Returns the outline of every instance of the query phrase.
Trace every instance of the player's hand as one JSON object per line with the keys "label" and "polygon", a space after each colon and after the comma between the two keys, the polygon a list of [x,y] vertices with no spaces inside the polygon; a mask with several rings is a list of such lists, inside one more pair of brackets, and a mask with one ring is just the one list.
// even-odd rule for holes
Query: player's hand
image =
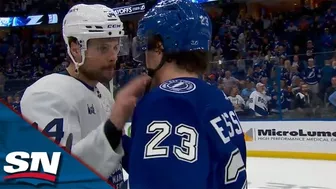
{"label": "player's hand", "polygon": [[151,78],[147,75],[142,75],[137,77],[132,80],[118,92],[115,98],[115,103],[113,106],[111,113],[110,119],[115,126],[119,129],[122,130],[125,124],[130,117],[132,115],[137,102],[138,98],[142,96],[144,93],[151,80]]}

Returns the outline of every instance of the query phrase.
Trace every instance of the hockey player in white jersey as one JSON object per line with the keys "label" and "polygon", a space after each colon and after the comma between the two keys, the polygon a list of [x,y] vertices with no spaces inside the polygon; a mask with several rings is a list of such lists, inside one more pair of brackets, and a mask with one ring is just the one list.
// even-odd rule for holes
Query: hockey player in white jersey
{"label": "hockey player in white jersey", "polygon": [[22,113],[25,118],[37,124],[40,129],[62,146],[68,147],[71,152],[93,168],[103,176],[110,179],[117,187],[123,183],[120,161],[124,153],[120,142],[123,126],[132,113],[139,95],[143,93],[149,80],[149,76],[141,76],[132,81],[118,93],[114,102],[111,92],[101,83],[109,82],[114,77],[114,70],[121,44],[121,38],[124,37],[123,24],[115,13],[109,8],[103,5],[91,5],[79,4],[71,8],[65,17],[63,23],[63,37],[67,47],[67,52],[72,61],[65,73],[55,73],[42,78],[26,89],[21,102]]}

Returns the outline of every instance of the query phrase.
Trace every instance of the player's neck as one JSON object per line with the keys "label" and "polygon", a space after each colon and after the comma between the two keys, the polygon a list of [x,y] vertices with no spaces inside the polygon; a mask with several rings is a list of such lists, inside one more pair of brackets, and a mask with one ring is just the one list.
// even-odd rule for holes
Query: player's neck
{"label": "player's neck", "polygon": [[79,80],[92,87],[95,87],[97,85],[98,81],[94,80],[91,80],[89,79],[79,72],[80,73],[76,73],[75,68],[76,67],[72,64],[70,64],[67,68],[67,70],[70,76],[71,76]]}
{"label": "player's neck", "polygon": [[183,70],[174,66],[172,65],[174,64],[166,64],[160,69],[158,71],[155,75],[156,75],[156,78],[154,78],[156,84],[158,85],[166,81],[177,78],[185,77],[194,78],[198,78],[198,74],[193,72],[189,72],[185,70]]}

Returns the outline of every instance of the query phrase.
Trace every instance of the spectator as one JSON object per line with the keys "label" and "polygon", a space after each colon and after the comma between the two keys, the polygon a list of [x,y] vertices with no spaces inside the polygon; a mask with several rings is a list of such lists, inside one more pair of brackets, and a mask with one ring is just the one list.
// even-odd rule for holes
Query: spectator
{"label": "spectator", "polygon": [[263,70],[261,65],[257,63],[257,64],[254,65],[253,80],[256,82],[260,82],[263,77],[267,77],[267,75],[265,71],[266,70]]}
{"label": "spectator", "polygon": [[293,83],[295,78],[299,78],[301,77],[301,73],[299,72],[299,68],[298,66],[293,64],[290,68],[290,71],[289,72],[287,84],[290,85]]}
{"label": "spectator", "polygon": [[315,48],[313,44],[312,40],[308,40],[307,42],[306,51],[306,60],[310,59],[314,59],[315,53]]}
{"label": "spectator", "polygon": [[325,52],[328,52],[324,55],[329,55],[330,53],[333,49],[333,38],[330,33],[329,30],[329,28],[325,28],[325,32],[323,36],[322,37],[321,42],[322,40],[322,47]]}
{"label": "spectator", "polygon": [[320,89],[321,94],[325,94],[326,90],[330,87],[331,83],[332,77],[336,76],[335,74],[335,70],[332,66],[332,65],[329,60],[327,60],[325,61],[325,65],[321,70],[321,74]]}
{"label": "spectator", "polygon": [[288,25],[287,29],[284,30],[287,32],[294,32],[299,31],[298,27],[293,24],[295,23],[291,22],[289,26]]}
{"label": "spectator", "polygon": [[235,112],[239,115],[242,115],[244,111],[245,106],[245,102],[243,98],[239,95],[239,90],[237,86],[233,86],[235,87],[232,87],[230,94],[228,97],[229,98],[231,102],[234,107]]}
{"label": "spectator", "polygon": [[245,102],[248,100],[252,92],[256,90],[254,87],[254,83],[251,81],[247,81],[246,86],[247,87],[243,89],[241,93],[241,95]]}
{"label": "spectator", "polygon": [[[279,89],[277,84],[274,85],[273,89],[270,93],[271,98],[270,103],[271,112],[274,113],[287,112],[290,108],[290,94],[288,90],[288,88],[285,81],[283,80],[281,80],[280,85],[281,85]],[[279,90],[280,88],[280,92]]]}
{"label": "spectator", "polygon": [[308,85],[309,88],[313,94],[318,94],[319,92],[319,82],[321,78],[321,74],[320,69],[315,66],[315,63],[313,58],[309,58],[308,61],[308,66],[304,71],[303,76],[304,80]]}
{"label": "spectator", "polygon": [[219,77],[218,82],[224,85],[224,87],[228,88],[228,90],[231,90],[232,87],[236,85],[239,85],[240,84],[238,79],[234,78],[236,77],[231,76],[231,72],[229,71],[225,71],[225,76],[222,78],[223,77]]}
{"label": "spectator", "polygon": [[16,112],[21,112],[20,103],[21,98],[19,94],[17,94],[14,96],[14,100],[11,104],[14,110],[18,111]]}
{"label": "spectator", "polygon": [[331,86],[326,90],[326,94],[325,94],[327,98],[330,96],[332,96],[330,95],[336,91],[336,77],[333,77],[331,80]]}
{"label": "spectator", "polygon": [[14,102],[13,97],[14,96],[9,95],[11,96],[7,96],[7,103],[10,105]]}
{"label": "spectator", "polygon": [[309,85],[307,84],[303,84],[302,83],[300,92],[297,93],[295,97],[294,104],[294,108],[298,111],[297,114],[298,117],[302,117],[302,116],[306,118],[313,117],[315,113],[316,107],[314,107],[314,103],[312,102],[316,99],[314,99],[314,95],[309,91]]}
{"label": "spectator", "polygon": [[302,79],[298,76],[294,76],[292,80],[292,81],[291,85],[289,89],[292,93],[292,94],[296,95],[300,90],[301,89],[301,85],[304,83]]}
{"label": "spectator", "polygon": [[218,83],[216,81],[216,76],[214,74],[210,74],[206,79],[207,79],[208,84],[213,85],[217,85]]}
{"label": "spectator", "polygon": [[266,95],[266,90],[265,85],[261,83],[257,83],[256,87],[256,91],[252,92],[248,101],[248,106],[251,113],[252,114],[257,117],[264,117],[268,116],[269,112],[268,111],[268,104],[271,99],[272,98]]}
{"label": "spectator", "polygon": [[304,62],[301,61],[299,55],[294,55],[293,57],[292,66],[296,66],[299,73],[300,72],[301,72],[305,70],[305,66]]}
{"label": "spectator", "polygon": [[328,99],[331,104],[336,108],[336,91],[334,92],[330,95]]}
{"label": "spectator", "polygon": [[6,80],[6,79],[3,73],[1,71],[0,74],[0,94],[2,95],[4,92],[4,88]]}

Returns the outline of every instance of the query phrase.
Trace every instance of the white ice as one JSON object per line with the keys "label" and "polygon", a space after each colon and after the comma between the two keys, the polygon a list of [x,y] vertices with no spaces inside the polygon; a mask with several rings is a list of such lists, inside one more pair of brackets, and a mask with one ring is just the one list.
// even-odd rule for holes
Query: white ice
{"label": "white ice", "polygon": [[[249,182],[248,189],[336,189],[336,161],[327,161],[307,160],[287,159],[265,158],[248,158],[247,163],[248,180]],[[126,180],[128,177],[127,173],[123,173]]]}
{"label": "white ice", "polygon": [[336,176],[335,172],[336,168],[336,161],[328,161],[306,160],[283,159],[267,158],[248,158],[247,162],[248,180],[250,183],[248,187],[250,189],[336,189]]}

